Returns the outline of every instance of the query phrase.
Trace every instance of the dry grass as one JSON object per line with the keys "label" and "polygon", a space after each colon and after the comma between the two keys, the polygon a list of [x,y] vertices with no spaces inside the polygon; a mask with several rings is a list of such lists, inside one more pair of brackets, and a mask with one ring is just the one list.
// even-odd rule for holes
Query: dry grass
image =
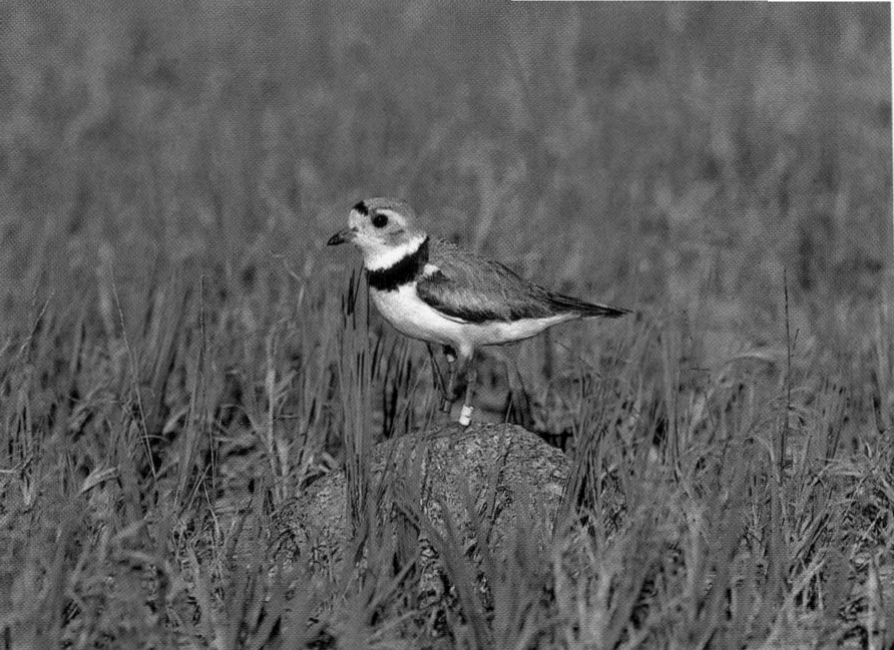
{"label": "dry grass", "polygon": [[[450,647],[689,648],[890,647],[894,483],[891,478],[894,390],[889,6],[566,6],[525,3],[469,8],[389,3],[353,8],[272,1],[250,9],[213,3],[144,5],[101,1],[86,5],[9,3],[0,8],[0,239],[0,647]],[[514,418],[566,445],[575,465],[565,510],[570,521],[548,551],[539,552],[520,535],[507,566],[487,565],[487,594],[467,587],[473,566],[451,536],[433,539],[455,587],[432,621],[376,525],[362,460],[370,443],[423,426],[435,408],[431,363],[423,345],[400,340],[365,305],[358,275],[347,283],[346,257],[322,246],[355,200],[373,194],[408,196],[435,229],[502,260],[551,287],[641,310],[625,323],[569,326],[507,352]],[[276,517],[288,499],[343,462],[349,469],[355,530],[366,531],[365,568],[312,577],[276,553]],[[494,378],[494,418],[506,408],[503,360],[495,354],[480,376]],[[405,558],[416,542],[397,536]]]}

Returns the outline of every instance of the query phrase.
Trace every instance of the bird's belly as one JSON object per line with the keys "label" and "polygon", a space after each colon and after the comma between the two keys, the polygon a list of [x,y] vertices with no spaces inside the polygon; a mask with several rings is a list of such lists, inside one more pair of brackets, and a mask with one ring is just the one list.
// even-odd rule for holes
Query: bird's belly
{"label": "bird's belly", "polygon": [[513,321],[490,321],[477,323],[447,316],[428,305],[416,295],[415,285],[403,285],[394,291],[370,290],[373,301],[379,311],[397,330],[410,337],[451,346],[467,353],[478,346],[502,344],[529,338],[558,323],[573,319],[575,315],[563,314],[542,318]]}
{"label": "bird's belly", "polygon": [[462,332],[464,322],[446,317],[421,300],[416,293],[415,284],[400,286],[397,290],[387,291],[370,290],[373,301],[382,316],[400,332],[410,337],[446,345],[459,346],[464,339]]}
{"label": "bird's belly", "polygon": [[541,318],[530,318],[507,322],[501,321],[492,321],[485,323],[471,325],[471,330],[468,335],[475,345],[485,345],[502,344],[526,339],[535,336],[553,325],[573,319],[576,316],[569,314],[562,314]]}

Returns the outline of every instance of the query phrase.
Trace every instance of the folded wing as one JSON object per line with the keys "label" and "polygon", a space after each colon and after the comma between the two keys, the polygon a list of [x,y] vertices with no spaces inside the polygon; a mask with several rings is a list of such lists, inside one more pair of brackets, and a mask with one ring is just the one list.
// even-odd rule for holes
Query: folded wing
{"label": "folded wing", "polygon": [[627,311],[582,301],[572,297],[552,293],[542,287],[526,281],[502,264],[481,258],[444,241],[431,238],[428,271],[417,283],[417,292],[421,299],[448,317],[470,322],[503,321],[507,322],[527,318],[542,318],[564,313],[571,313],[582,316],[620,316]]}

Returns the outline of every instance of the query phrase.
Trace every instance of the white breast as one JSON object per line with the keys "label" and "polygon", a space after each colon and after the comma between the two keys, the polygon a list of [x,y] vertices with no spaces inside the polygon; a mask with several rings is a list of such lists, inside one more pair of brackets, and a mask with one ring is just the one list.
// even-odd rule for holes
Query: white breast
{"label": "white breast", "polygon": [[449,318],[432,308],[419,298],[416,292],[416,284],[401,285],[396,291],[382,291],[371,289],[370,293],[377,308],[384,318],[405,335],[422,340],[458,347],[463,339],[462,332],[464,321]]}

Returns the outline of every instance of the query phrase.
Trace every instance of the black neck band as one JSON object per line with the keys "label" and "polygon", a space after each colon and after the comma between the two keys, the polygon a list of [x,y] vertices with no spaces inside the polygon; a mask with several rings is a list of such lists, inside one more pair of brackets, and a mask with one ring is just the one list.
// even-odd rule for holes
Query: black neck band
{"label": "black neck band", "polygon": [[429,257],[429,240],[427,236],[415,252],[409,254],[390,267],[382,269],[368,271],[368,279],[370,287],[382,291],[391,291],[396,290],[402,285],[412,282],[422,273]]}

